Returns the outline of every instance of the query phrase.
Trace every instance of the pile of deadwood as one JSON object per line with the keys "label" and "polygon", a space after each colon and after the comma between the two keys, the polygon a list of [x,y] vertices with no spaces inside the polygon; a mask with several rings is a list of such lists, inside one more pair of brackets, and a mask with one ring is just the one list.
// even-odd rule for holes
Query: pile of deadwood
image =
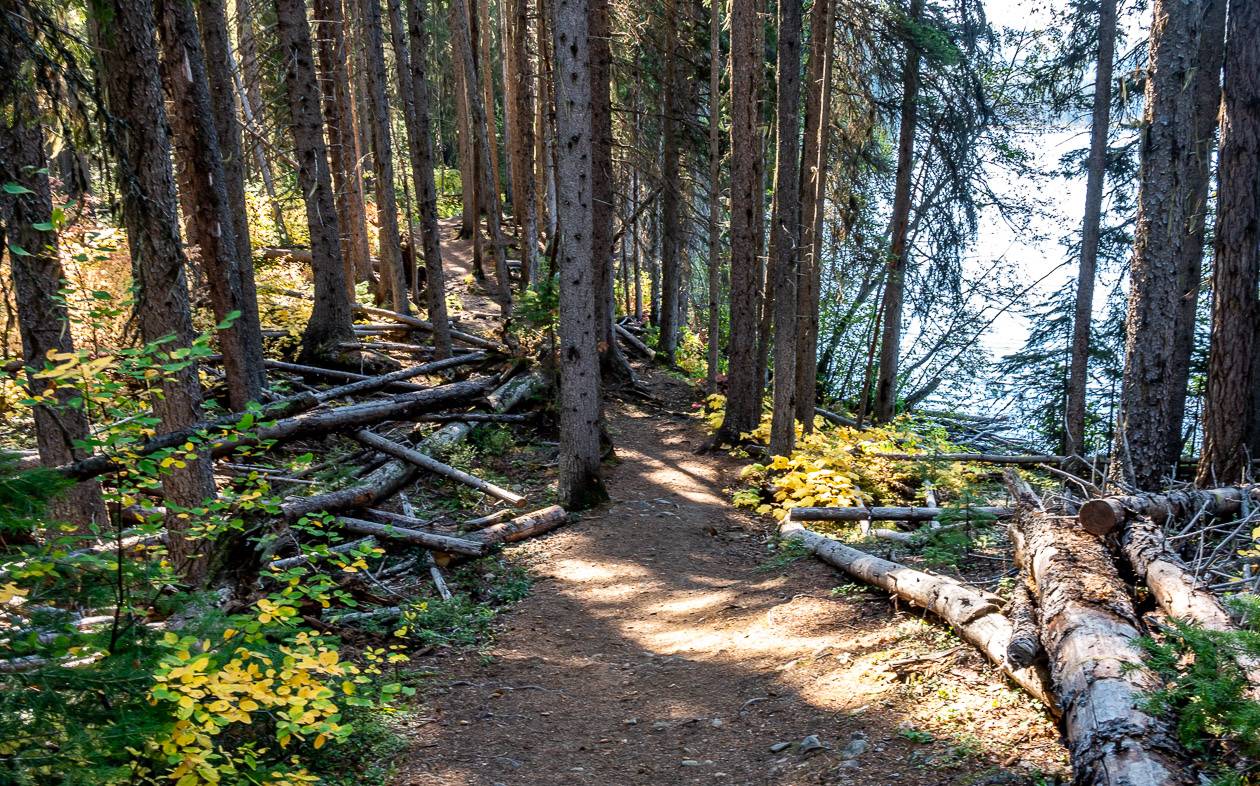
{"label": "pile of deadwood", "polygon": [[[432,331],[424,319],[360,305],[357,312],[391,320],[387,330],[358,335],[355,343],[342,347],[393,365],[397,370],[375,374],[266,360],[271,382],[282,380],[295,393],[267,401],[248,430],[236,429],[244,413],[233,413],[179,432],[158,435],[120,455],[99,454],[59,468],[65,476],[82,481],[122,469],[142,457],[179,446],[196,436],[204,452],[215,459],[215,476],[226,479],[258,473],[274,488],[291,491],[282,501],[279,519],[257,523],[277,535],[259,558],[261,589],[269,568],[284,569],[318,562],[328,556],[326,549],[314,549],[291,524],[306,516],[323,516],[344,538],[332,551],[348,552],[372,545],[387,552],[368,579],[410,572],[418,563],[443,597],[450,597],[441,569],[450,563],[491,553],[496,547],[551,530],[567,521],[567,511],[555,505],[532,509],[524,495],[446,463],[440,459],[483,423],[525,423],[531,416],[514,411],[552,384],[548,376],[521,358],[513,358],[498,341],[453,329],[454,356],[420,363],[434,351],[412,337]],[[406,490],[422,475],[456,482],[479,492],[488,503],[462,516],[418,519]],[[268,453],[288,446],[330,457],[327,461],[295,472],[267,461]],[[311,476],[331,467],[352,478],[339,487],[321,490]],[[360,449],[335,457],[324,446],[335,436],[355,441]],[[365,616],[398,614],[397,606],[330,617],[339,625]],[[363,592],[358,597],[387,602],[382,595]]]}
{"label": "pile of deadwood", "polygon": [[[950,518],[1004,519],[1013,550],[1017,583],[1009,600],[955,578],[917,570],[864,552],[804,528],[803,521],[857,521],[873,536],[905,542],[911,533],[873,528],[872,521],[914,522],[924,527],[962,525],[935,523],[947,511],[937,506],[892,508],[796,508],[784,520],[779,533],[855,579],[877,587],[925,609],[946,622],[1061,720],[1072,763],[1075,783],[1138,786],[1198,784],[1198,774],[1178,742],[1170,719],[1146,711],[1143,697],[1161,686],[1160,678],[1145,666],[1138,641],[1164,616],[1213,629],[1231,630],[1234,622],[1216,594],[1220,591],[1257,591],[1260,579],[1240,553],[1260,520],[1260,486],[1081,498],[1065,492],[1041,500],[1012,468],[1005,475],[1011,506],[950,510]],[[1144,614],[1125,575],[1144,586],[1159,609]],[[1256,693],[1260,685],[1260,663],[1240,662]]]}

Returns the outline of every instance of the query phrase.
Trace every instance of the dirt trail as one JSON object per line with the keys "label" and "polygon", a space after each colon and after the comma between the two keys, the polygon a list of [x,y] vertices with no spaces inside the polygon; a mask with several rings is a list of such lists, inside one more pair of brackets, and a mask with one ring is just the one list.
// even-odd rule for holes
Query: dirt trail
{"label": "dirt trail", "polygon": [[[811,559],[779,565],[768,561],[765,523],[731,508],[724,487],[737,483],[738,462],[723,455],[694,455],[703,435],[699,421],[669,414],[689,407],[687,388],[658,375],[654,385],[669,409],[610,403],[609,422],[620,462],[608,472],[612,502],[549,536],[521,545],[516,552],[536,577],[532,595],[507,612],[487,658],[474,653],[434,659],[435,683],[424,698],[397,784],[404,786],[483,784],[577,784],[1036,783],[1028,776],[1039,771],[1062,771],[1063,753],[1046,718],[940,627],[921,620],[913,610],[896,611],[887,598],[852,586],[831,592],[843,579]],[[825,750],[802,754],[797,744],[814,734]]]}

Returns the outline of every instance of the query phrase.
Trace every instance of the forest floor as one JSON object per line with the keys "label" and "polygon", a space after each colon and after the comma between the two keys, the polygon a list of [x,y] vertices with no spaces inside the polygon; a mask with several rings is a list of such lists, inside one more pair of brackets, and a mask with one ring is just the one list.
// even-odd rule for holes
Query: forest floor
{"label": "forest floor", "polygon": [[[641,367],[640,377],[651,397],[607,401],[607,426],[617,451],[606,472],[610,501],[550,535],[508,548],[508,558],[531,575],[534,591],[500,616],[493,641],[476,651],[443,650],[414,662],[426,679],[400,727],[406,747],[398,758],[395,786],[559,784],[1053,784],[1067,772],[1066,755],[1051,719],[945,628],[878,592],[848,583],[830,568],[793,551],[776,551],[772,522],[736,509],[728,502],[743,463],[723,453],[696,454],[707,435],[703,420],[688,415],[700,396],[692,386],[666,371]],[[488,317],[499,309],[471,279],[468,243],[455,241],[455,220],[443,224],[447,264],[457,272],[447,289],[465,303],[465,317]]]}

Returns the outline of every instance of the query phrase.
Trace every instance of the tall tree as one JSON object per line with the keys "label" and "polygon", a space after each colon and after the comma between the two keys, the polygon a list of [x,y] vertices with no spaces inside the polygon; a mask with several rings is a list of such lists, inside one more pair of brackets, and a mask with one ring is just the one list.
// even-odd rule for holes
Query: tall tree
{"label": "tall tree", "polygon": [[285,68],[285,83],[300,186],[304,196],[310,236],[314,287],[314,306],[302,338],[302,356],[312,359],[339,355],[338,344],[353,340],[352,314],[341,253],[339,232],[333,200],[318,89],[308,22],[304,0],[276,0],[277,30]]}
{"label": "tall tree", "polygon": [[[0,26],[0,70],[12,76],[0,83],[0,185],[21,187],[0,192],[0,254],[7,254],[29,387],[34,394],[43,393],[48,382],[36,376],[52,360],[49,353],[66,354],[75,352],[66,307],[60,293],[67,284],[57,249],[47,162],[34,85],[17,76],[23,73],[19,45],[9,33],[13,19]],[[53,468],[86,456],[82,443],[89,437],[89,423],[79,396],[70,385],[57,388],[54,403],[34,406],[35,435],[41,464]],[[92,481],[79,484],[53,504],[52,515],[83,528],[107,525],[108,517],[98,484]]]}
{"label": "tall tree", "polygon": [[814,0],[810,15],[810,50],[800,177],[801,231],[800,251],[801,259],[797,304],[796,416],[806,434],[812,431],[817,393],[818,342],[822,260],[823,226],[831,117],[832,63],[834,58],[835,0]]}
{"label": "tall tree", "polygon": [[592,174],[592,222],[593,272],[596,295],[597,345],[599,351],[601,371],[605,379],[625,380],[632,378],[632,373],[616,339],[613,325],[615,314],[612,225],[615,205],[611,87],[611,36],[609,0],[588,0],[588,37],[591,74]]}
{"label": "tall tree", "polygon": [[393,149],[389,109],[386,92],[386,73],[380,0],[361,0],[361,8],[368,94],[368,111],[365,120],[371,133],[374,172],[374,184],[379,232],[379,255],[381,262],[381,293],[387,296],[395,311],[405,314],[410,312],[398,222],[398,211],[395,191]]}
{"label": "tall tree", "polygon": [[510,153],[512,164],[513,214],[521,256],[521,287],[525,288],[534,282],[538,240],[537,208],[536,201],[534,114],[529,49],[528,0],[504,0],[507,6],[507,52],[505,58],[507,69],[505,96],[506,115],[509,127]]}
{"label": "tall tree", "polygon": [[763,59],[759,31],[761,24],[758,0],[731,0],[730,22],[731,40],[731,220],[730,238],[731,267],[729,374],[726,407],[723,422],[715,438],[717,443],[738,441],[743,433],[753,430],[759,422],[761,407],[761,381],[758,377],[756,358],[759,299],[759,253],[756,231],[756,215],[761,209],[761,191],[756,162],[761,153],[758,103]]}
{"label": "tall tree", "polygon": [[[184,256],[179,231],[175,185],[170,162],[170,140],[159,72],[153,4],[147,0],[115,0],[97,5],[96,35],[107,109],[113,120],[109,135],[118,169],[118,180],[137,296],[136,310],[142,340],[169,352],[190,346],[194,335],[189,305]],[[178,510],[197,507],[216,496],[216,490],[209,461],[200,457],[163,477],[163,490],[168,503],[166,548],[172,565],[191,580],[200,580],[206,562],[186,536],[187,520],[180,517]],[[200,422],[202,394],[194,364],[163,374],[151,404],[163,431],[177,431]]]}
{"label": "tall tree", "polygon": [[[490,153],[493,138],[479,84],[469,23],[459,21],[468,19],[468,0],[453,0],[450,5],[451,34],[456,60],[456,67],[462,69],[465,98],[469,110],[472,133],[472,152],[476,162],[478,196],[477,205],[485,214],[497,282],[496,296],[505,314],[510,312],[512,299],[510,283],[505,256],[505,244],[499,220],[499,194]],[[474,241],[479,243],[479,237],[474,231]]]}
{"label": "tall tree", "polygon": [[218,331],[231,409],[242,412],[250,401],[259,401],[265,384],[261,328],[258,318],[256,293],[250,291],[250,303],[246,303],[244,277],[236,236],[238,228],[229,196],[205,66],[195,15],[189,0],[158,0],[162,54],[162,75],[171,99],[175,150],[189,239],[198,248],[215,319],[229,326]]}
{"label": "tall tree", "polygon": [[800,151],[800,85],[802,18],[801,0],[779,0],[779,26],[777,47],[777,131],[774,213],[772,224],[772,264],[776,303],[774,317],[774,374],[772,426],[770,448],[772,455],[791,455],[795,442],[798,287],[801,219],[799,159]]}
{"label": "tall tree", "polygon": [[1195,129],[1196,95],[1185,87],[1194,80],[1200,5],[1171,0],[1156,0],[1151,31],[1144,121],[1141,140],[1141,164],[1137,216],[1126,329],[1125,363],[1113,451],[1112,475],[1143,489],[1156,489],[1169,469],[1169,436],[1174,429],[1172,396],[1177,387],[1168,370],[1176,349],[1177,330],[1183,294],[1179,269],[1183,244],[1193,241],[1189,233],[1192,196],[1177,176],[1186,171],[1184,159],[1191,155]]}
{"label": "tall tree", "polygon": [[710,62],[708,131],[709,185],[708,222],[708,332],[706,388],[709,393],[717,392],[720,355],[721,297],[721,272],[719,224],[720,220],[721,170],[720,122],[721,114],[721,0],[710,0]]}
{"label": "tall tree", "polygon": [[661,269],[659,331],[658,347],[668,363],[673,363],[677,344],[681,305],[680,300],[684,246],[681,236],[680,208],[683,174],[680,170],[680,117],[682,113],[682,89],[678,81],[679,61],[679,16],[677,0],[665,0],[662,20],[664,47],[663,115],[661,121],[662,154],[661,163]]}
{"label": "tall tree", "polygon": [[1221,72],[1223,60],[1227,0],[1204,0],[1194,5],[1200,13],[1193,71],[1189,87],[1194,103],[1191,133],[1187,148],[1178,157],[1179,172],[1176,176],[1180,188],[1185,191],[1185,239],[1177,253],[1178,287],[1181,296],[1173,354],[1167,366],[1172,385],[1170,393],[1172,409],[1169,424],[1166,466],[1180,458],[1184,442],[1183,423],[1197,323],[1199,290],[1201,283],[1209,196],[1210,172],[1221,99]]}
{"label": "tall tree", "polygon": [[1090,335],[1100,233],[1110,117],[1114,52],[1117,29],[1117,0],[1099,0],[1097,64],[1095,74],[1084,214],[1070,352],[1063,451],[1068,456],[1083,454]]}
{"label": "tall tree", "polygon": [[438,357],[450,356],[452,350],[450,328],[445,299],[446,291],[434,178],[434,159],[431,129],[427,59],[429,51],[425,12],[425,0],[409,0],[408,26],[409,30],[411,79],[415,108],[415,127],[412,139],[412,172],[420,221],[421,237],[426,270],[426,301],[429,320],[432,324]]}
{"label": "tall tree", "polygon": [[355,282],[373,280],[363,188],[362,172],[348,62],[344,15],[341,0],[315,0],[317,55],[321,74],[320,87],[323,111],[327,128],[327,142],[340,236],[344,273],[347,289],[352,293]]}
{"label": "tall tree", "polygon": [[1260,282],[1260,46],[1260,4],[1243,0],[1230,0],[1228,16],[1228,31],[1224,67],[1224,97],[1221,121],[1218,198],[1212,285],[1212,327],[1204,421],[1204,439],[1197,480],[1200,485],[1242,482],[1246,480],[1247,458],[1243,426],[1254,413],[1249,412],[1249,386],[1255,385],[1254,334],[1257,323],[1257,287]]}
{"label": "tall tree", "polygon": [[236,0],[236,23],[240,63],[233,70],[233,81],[239,99],[244,126],[249,133],[249,145],[253,162],[263,182],[275,226],[281,242],[288,243],[289,237],[282,207],[278,199],[262,126],[264,109],[256,32],[254,28],[254,7],[256,0]]}
{"label": "tall tree", "polygon": [[918,95],[920,83],[921,52],[913,29],[923,14],[923,0],[911,0],[905,40],[905,62],[903,67],[901,111],[893,205],[890,223],[890,241],[882,305],[883,321],[874,412],[875,419],[882,422],[890,420],[895,412],[903,312],[911,210],[913,157],[918,117]]}
{"label": "tall tree", "polygon": [[560,434],[559,499],[566,508],[583,509],[608,498],[600,474],[600,373],[596,343],[597,331],[592,260],[592,163],[591,90],[587,0],[554,0],[553,36],[554,40],[557,139],[564,140],[558,151],[557,183],[559,240],[560,320]]}

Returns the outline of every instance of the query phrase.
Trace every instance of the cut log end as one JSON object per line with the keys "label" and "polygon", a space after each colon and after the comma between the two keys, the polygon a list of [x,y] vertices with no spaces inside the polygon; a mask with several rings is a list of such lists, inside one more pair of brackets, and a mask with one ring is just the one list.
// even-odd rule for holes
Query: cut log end
{"label": "cut log end", "polygon": [[1127,512],[1118,500],[1107,498],[1089,500],[1083,504],[1078,514],[1078,522],[1084,530],[1094,535],[1102,537],[1110,534],[1122,525],[1127,516]]}

